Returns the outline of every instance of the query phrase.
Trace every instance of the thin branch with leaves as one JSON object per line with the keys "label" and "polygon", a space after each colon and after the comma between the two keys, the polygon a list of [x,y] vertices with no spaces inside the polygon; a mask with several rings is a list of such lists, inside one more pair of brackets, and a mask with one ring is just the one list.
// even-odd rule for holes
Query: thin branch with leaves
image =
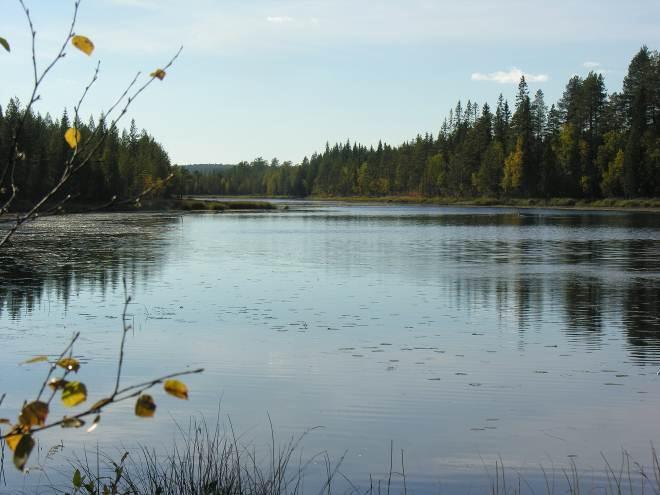
{"label": "thin branch with leaves", "polygon": [[[49,419],[50,406],[58,393],[65,407],[76,407],[87,400],[87,388],[81,381],[68,381],[72,373],[77,373],[81,365],[72,352],[81,333],[76,332],[59,356],[52,360],[45,356],[38,356],[29,360],[25,364],[48,362],[49,368],[34,401],[24,402],[16,423],[0,418],[0,425],[10,425],[8,430],[0,431],[0,475],[4,466],[4,444],[12,450],[14,463],[19,470],[24,468],[35,445],[33,436],[40,432],[54,427],[79,428],[85,425],[84,417],[95,416],[88,432],[97,427],[103,412],[114,404],[136,398],[135,414],[141,417],[153,417],[156,407],[153,397],[144,393],[158,385],[163,385],[166,393],[182,399],[188,399],[188,387],[175,378],[203,372],[202,368],[176,372],[122,388],[121,381],[127,334],[132,327],[126,323],[127,310],[131,300],[124,280],[124,303],[122,315],[122,332],[116,376],[112,390],[107,396],[80,412],[54,420]],[[84,140],[78,129],[80,110],[90,90],[98,79],[100,70],[100,61],[96,66],[91,79],[84,89],[74,108],[74,125],[62,137],[73,149],[56,184],[25,212],[16,216],[6,233],[0,237],[0,248],[6,245],[21,226],[43,214],[54,214],[62,209],[62,205],[73,197],[69,193],[53,207],[42,212],[44,208],[73,176],[90,162],[103,145],[110,132],[115,131],[120,120],[126,115],[131,104],[157,79],[161,80],[183,50],[181,46],[166,65],[150,74],[146,82],[136,88],[140,75],[139,71],[102,116],[103,121],[109,119],[109,126],[99,125]],[[26,124],[35,103],[40,99],[39,90],[45,77],[65,55],[69,42],[89,55],[95,47],[89,38],[74,34],[81,0],[75,0],[71,24],[64,41],[55,58],[40,72],[37,64],[36,47],[36,33],[30,12],[23,0],[19,1],[28,23],[31,37],[33,83],[29,101],[12,132],[8,157],[4,167],[0,172],[0,195],[9,194],[0,205],[0,216],[6,214],[16,197],[18,187],[15,181],[15,173],[18,162],[26,159],[25,152],[19,148]],[[173,175],[149,185],[143,191],[127,201],[139,204],[142,198],[166,184]],[[4,401],[7,394],[0,394],[0,406]],[[116,195],[106,206],[116,204]],[[3,190],[3,184],[8,184],[8,190]],[[49,396],[46,389],[51,388]]]}
{"label": "thin branch with leaves", "polygon": [[31,36],[31,46],[33,75],[34,81],[29,101],[21,119],[13,131],[8,158],[5,167],[0,175],[0,191],[7,175],[9,173],[10,182],[9,186],[11,191],[10,196],[0,208],[0,216],[7,212],[9,207],[15,198],[17,191],[17,187],[14,180],[14,175],[17,159],[24,159],[25,155],[18,148],[18,144],[23,132],[27,118],[33,106],[40,98],[38,91],[45,77],[66,54],[66,48],[73,37],[79,9],[80,0],[75,1],[70,28],[60,49],[56,55],[39,75],[36,57],[36,31],[33,24],[30,12],[23,0],[18,0],[25,14],[28,23]]}
{"label": "thin branch with leaves", "polygon": [[[172,66],[183,50],[182,45],[163,67],[151,73],[149,77],[138,89],[131,93],[141,75],[139,71],[107,111],[102,114],[102,119],[107,119],[123,104],[116,117],[112,119],[107,127],[98,125],[87,139],[82,140],[77,127],[79,120],[79,111],[89,91],[98,79],[100,68],[100,61],[96,65],[91,81],[87,84],[74,108],[74,127],[69,129],[74,137],[71,155],[64,165],[63,172],[53,188],[49,191],[25,213],[18,215],[9,229],[0,240],[0,247],[4,246],[24,223],[36,218],[41,210],[62,188],[70,180],[72,176],[89,163],[103,145],[110,131],[116,129],[118,123],[127,113],[132,103],[152,84],[155,79],[162,80],[167,70]],[[19,142],[24,130],[25,124],[34,104],[40,99],[38,91],[45,77],[60,59],[65,57],[68,43],[76,38],[75,28],[79,7],[81,0],[75,0],[72,22],[64,43],[56,56],[40,75],[38,72],[35,47],[36,35],[30,12],[23,0],[19,0],[28,22],[32,40],[32,60],[34,80],[31,96],[19,122],[14,128],[6,166],[0,175],[0,195],[3,189],[2,185],[8,175],[10,196],[0,208],[0,216],[6,213],[15,199],[18,188],[15,182],[15,170],[17,161],[26,159],[25,153],[19,149]],[[152,186],[138,195],[134,203],[153,190]]]}
{"label": "thin branch with leaves", "polygon": [[[34,446],[33,435],[53,427],[80,428],[86,424],[84,418],[94,415],[94,419],[88,431],[93,431],[98,425],[102,414],[112,405],[138,397],[135,410],[136,415],[140,417],[152,417],[156,407],[152,397],[144,393],[158,385],[163,385],[166,393],[182,399],[188,399],[188,390],[185,384],[175,379],[184,376],[202,373],[204,368],[175,372],[121,388],[121,379],[124,362],[127,333],[132,329],[132,325],[127,324],[127,309],[133,298],[128,293],[124,279],[125,296],[122,314],[122,331],[115,383],[112,391],[106,397],[99,400],[81,412],[48,422],[48,416],[52,400],[61,392],[61,399],[65,406],[74,407],[87,400],[87,388],[79,381],[66,381],[71,373],[77,373],[81,365],[73,356],[74,345],[80,336],[79,332],[74,333],[69,343],[57,358],[51,361],[45,356],[37,356],[24,363],[29,364],[48,361],[50,366],[40,388],[35,401],[24,403],[16,424],[10,426],[9,432],[4,433],[0,432],[0,441],[4,441],[14,452],[14,463],[18,469],[23,469]],[[45,402],[41,400],[47,386],[53,391]],[[58,369],[62,369],[62,375],[52,378]],[[0,424],[11,424],[8,419],[0,419]],[[0,405],[5,397],[4,393],[0,398]]]}
{"label": "thin branch with leaves", "polygon": [[[74,147],[72,155],[65,164],[63,172],[59,180],[53,188],[47,193],[27,212],[17,217],[12,225],[0,241],[0,247],[6,244],[23,224],[35,218],[41,209],[69,180],[73,175],[90,162],[94,155],[104,143],[109,132],[100,132],[102,126],[98,125],[91,136],[81,144]],[[152,75],[148,80],[126,99],[125,103],[118,115],[110,123],[108,129],[114,129],[121,118],[125,116],[130,106],[141,93],[146,90],[153,81],[159,77]],[[114,111],[136,83],[140,74],[139,72],[119,98],[104,115],[108,116]],[[182,51],[183,47],[182,46],[164,67],[169,68],[176,60]],[[76,162],[79,155],[86,155],[80,161]],[[141,193],[141,197],[152,191],[154,189]]]}

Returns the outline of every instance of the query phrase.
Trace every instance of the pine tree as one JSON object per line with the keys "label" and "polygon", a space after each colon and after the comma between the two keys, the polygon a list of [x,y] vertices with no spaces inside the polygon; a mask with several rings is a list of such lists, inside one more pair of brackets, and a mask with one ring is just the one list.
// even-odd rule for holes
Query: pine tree
{"label": "pine tree", "polygon": [[624,171],[624,193],[626,197],[631,198],[639,195],[641,190],[639,177],[643,159],[642,139],[646,126],[646,90],[641,86],[638,90],[630,112],[630,130],[624,154],[624,161],[623,165]]}
{"label": "pine tree", "polygon": [[516,98],[516,107],[515,112],[512,118],[512,136],[516,143],[516,153],[520,152],[520,182],[519,186],[520,192],[524,195],[533,195],[536,191],[537,170],[534,161],[534,151],[532,120],[531,103],[529,95],[529,89],[524,76],[522,76],[518,87],[518,92]]}

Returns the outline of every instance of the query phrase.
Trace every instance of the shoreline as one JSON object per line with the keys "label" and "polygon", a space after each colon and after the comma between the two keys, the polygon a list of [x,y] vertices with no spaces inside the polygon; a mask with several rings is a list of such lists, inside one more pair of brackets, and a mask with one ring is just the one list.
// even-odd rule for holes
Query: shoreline
{"label": "shoreline", "polygon": [[190,200],[222,202],[222,199],[230,199],[230,203],[240,200],[257,200],[266,202],[270,200],[315,201],[330,201],[361,204],[367,204],[426,205],[474,208],[478,207],[530,209],[546,208],[573,211],[608,211],[660,213],[660,198],[643,198],[626,200],[618,198],[604,199],[592,201],[578,200],[571,198],[552,198],[548,199],[532,198],[508,198],[504,199],[490,198],[459,198],[404,196],[311,196],[303,197],[281,196],[246,195],[210,195],[194,195],[186,199]]}
{"label": "shoreline", "polygon": [[585,211],[589,210],[600,211],[632,211],[660,213],[660,199],[652,198],[646,198],[626,200],[622,199],[604,199],[592,201],[578,200],[571,198],[552,198],[548,199],[534,198],[522,198],[518,199],[512,198],[501,199],[493,198],[458,198],[436,197],[396,196],[370,197],[355,196],[347,197],[329,197],[313,196],[305,199],[347,201],[345,202],[358,203],[374,202],[389,204],[405,204],[468,207],[487,207],[529,209],[548,208],[566,210]]}
{"label": "shoreline", "polygon": [[[139,207],[132,204],[109,205],[105,206],[92,203],[68,203],[53,211],[49,211],[47,204],[44,208],[44,212],[37,215],[40,217],[67,214],[106,213],[168,212],[206,211],[219,213],[225,211],[263,211],[279,209],[273,203],[263,200],[258,201],[246,199],[241,200],[223,201],[214,198],[218,197],[209,196],[208,199],[200,197],[176,199],[170,198],[163,198],[148,200],[143,200]],[[14,220],[13,216],[27,213],[29,207],[22,203],[17,210],[10,211],[6,218],[0,218],[0,221],[4,220],[10,222]]]}
{"label": "shoreline", "polygon": [[[461,198],[402,196],[386,196],[376,197],[354,196],[311,196],[305,197],[242,195],[238,196],[210,194],[206,195],[190,195],[179,199],[163,198],[143,201],[141,206],[127,205],[103,208],[93,204],[75,203],[66,205],[60,210],[50,214],[76,214],[109,212],[120,213],[149,212],[208,212],[221,213],[227,211],[264,211],[287,210],[288,206],[272,202],[301,201],[325,201],[352,204],[437,206],[467,208],[492,208],[525,210],[546,209],[569,211],[660,213],[660,199],[648,198],[626,200],[620,199],[609,199],[593,201],[576,200],[569,198],[531,199]],[[24,213],[20,210],[12,213]],[[7,216],[6,220],[10,221],[11,217]]]}

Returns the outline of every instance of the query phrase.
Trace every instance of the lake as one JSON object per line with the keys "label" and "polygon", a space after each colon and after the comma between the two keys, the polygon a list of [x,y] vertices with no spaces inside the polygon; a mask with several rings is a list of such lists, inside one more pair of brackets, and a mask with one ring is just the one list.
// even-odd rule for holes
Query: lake
{"label": "lake", "polygon": [[[20,362],[39,354],[59,355],[75,330],[83,333],[74,353],[83,363],[79,375],[94,402],[112,389],[119,344],[125,277],[132,300],[127,311],[134,330],[128,334],[124,383],[129,384],[179,370],[204,366],[206,373],[186,378],[191,394],[187,403],[154,391],[158,408],[155,419],[133,418],[133,404],[125,403],[106,413],[96,432],[53,430],[40,437],[40,451],[29,464],[44,467],[50,479],[36,468],[25,477],[6,465],[4,494],[60,480],[68,456],[98,447],[114,455],[141,443],[165,450],[179,437],[175,421],[185,426],[192,415],[232,425],[241,442],[267,457],[271,441],[270,420],[278,445],[311,429],[300,444],[303,460],[324,451],[356,485],[368,486],[369,476],[387,478],[392,445],[397,472],[403,449],[408,490],[417,493],[462,493],[487,487],[500,460],[513,476],[519,473],[531,484],[540,483],[540,465],[560,479],[573,461],[590,481],[601,477],[605,457],[618,467],[624,449],[639,463],[649,464],[652,444],[660,440],[660,260],[660,214],[599,211],[375,205],[291,201],[288,210],[223,214],[159,213],[70,215],[39,220],[20,231],[10,248],[0,252],[0,390],[8,393],[0,417],[14,417],[27,389],[36,392],[45,372],[44,363],[19,367]],[[312,486],[325,469],[321,457],[310,464],[308,481]],[[63,441],[62,451],[48,457],[47,449]]]}

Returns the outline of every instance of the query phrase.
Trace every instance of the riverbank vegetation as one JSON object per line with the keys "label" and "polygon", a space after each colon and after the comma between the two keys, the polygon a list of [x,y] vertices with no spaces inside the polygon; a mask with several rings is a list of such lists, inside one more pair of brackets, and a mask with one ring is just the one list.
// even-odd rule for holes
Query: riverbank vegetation
{"label": "riverbank vegetation", "polygon": [[[132,495],[279,495],[305,493],[313,485],[312,493],[329,494],[335,493],[369,495],[444,492],[449,487],[439,478],[421,485],[408,477],[406,456],[403,450],[395,452],[392,442],[388,451],[383,451],[383,470],[379,473],[362,476],[362,480],[351,480],[343,471],[345,455],[333,459],[325,452],[303,458],[301,445],[309,431],[277,446],[274,431],[267,449],[259,454],[253,446],[241,444],[231,429],[227,433],[219,423],[212,427],[202,420],[192,420],[187,430],[177,428],[181,434],[180,442],[164,455],[148,447],[137,448],[132,454],[125,452],[115,460],[112,456],[95,454],[91,459],[86,456],[72,460],[71,486],[64,493],[94,495],[117,493]],[[555,494],[601,493],[623,495],[642,493],[660,494],[660,461],[653,447],[648,467],[636,462],[623,450],[620,462],[611,462],[604,456],[601,471],[582,471],[574,459],[564,468],[555,466],[548,470],[540,467],[533,473],[527,474],[506,467],[500,459],[493,466],[484,465],[484,472],[474,475],[472,481],[463,481],[467,492],[488,493],[492,495]],[[63,492],[53,487],[53,492]]]}
{"label": "riverbank vegetation", "polygon": [[276,209],[275,205],[269,202],[263,201],[249,201],[245,200],[219,201],[202,198],[200,199],[180,199],[173,202],[170,209],[176,209],[190,211],[216,211],[239,210],[271,210]]}
{"label": "riverbank vegetation", "polygon": [[541,89],[532,94],[523,76],[513,106],[501,96],[494,105],[459,101],[442,124],[438,135],[427,133],[398,146],[380,142],[376,148],[349,142],[327,146],[321,153],[315,153],[298,165],[273,159],[270,163],[261,158],[209,173],[190,173],[183,167],[177,167],[177,189],[184,194],[323,196],[328,197],[363,196],[369,197],[400,196],[423,198],[513,198],[571,198],[575,201],[594,201],[610,198],[660,197],[660,54],[643,46],[632,60],[620,91],[608,95],[603,74],[593,71],[570,79],[560,100],[548,107]]}
{"label": "riverbank vegetation", "polygon": [[[525,208],[545,207],[552,208],[587,209],[593,208],[604,209],[632,209],[637,210],[660,209],[660,198],[636,198],[632,199],[618,198],[585,199],[563,198],[536,198],[481,196],[465,198],[450,196],[439,196],[431,197],[402,195],[404,196],[352,196],[340,197],[342,201],[361,203],[376,202],[380,203],[445,205],[460,206],[495,206]],[[332,200],[338,198],[320,195],[310,197],[310,199],[325,200]]]}

